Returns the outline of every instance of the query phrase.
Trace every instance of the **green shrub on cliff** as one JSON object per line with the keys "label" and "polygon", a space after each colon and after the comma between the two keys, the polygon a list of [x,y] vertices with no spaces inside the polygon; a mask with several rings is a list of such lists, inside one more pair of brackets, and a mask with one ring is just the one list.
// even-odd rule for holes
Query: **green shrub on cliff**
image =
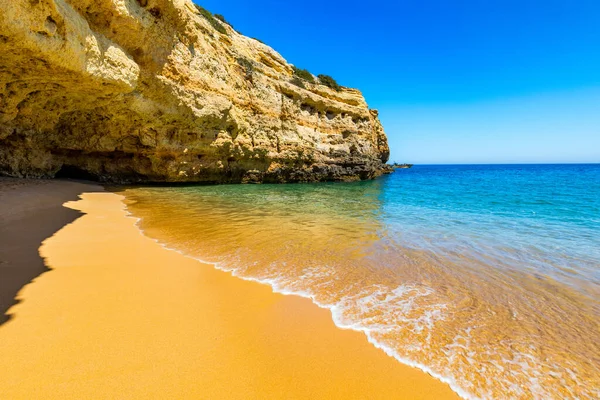
{"label": "green shrub on cliff", "polygon": [[219,14],[214,14],[213,16],[220,21],[227,24],[231,25],[225,18],[223,15]]}
{"label": "green shrub on cliff", "polygon": [[320,83],[328,87],[337,91],[341,91],[341,86],[337,83],[335,79],[330,76],[321,74],[317,76],[320,82]]}
{"label": "green shrub on cliff", "polygon": [[294,74],[297,77],[311,83],[315,83],[315,81],[314,77],[309,71],[305,69],[301,69],[294,66],[293,68]]}
{"label": "green shrub on cliff", "polygon": [[306,87],[303,80],[298,77],[299,76],[294,76],[290,82],[295,85],[301,88],[305,89]]}
{"label": "green shrub on cliff", "polygon": [[194,4],[199,13],[210,23],[212,27],[220,33],[223,34],[227,35],[228,33],[227,31],[221,23],[215,17],[211,12],[196,4]]}
{"label": "green shrub on cliff", "polygon": [[[235,29],[232,24],[228,21],[227,21],[223,15],[219,14],[214,14],[214,17],[220,21],[226,24]],[[238,33],[240,33],[239,30]]]}

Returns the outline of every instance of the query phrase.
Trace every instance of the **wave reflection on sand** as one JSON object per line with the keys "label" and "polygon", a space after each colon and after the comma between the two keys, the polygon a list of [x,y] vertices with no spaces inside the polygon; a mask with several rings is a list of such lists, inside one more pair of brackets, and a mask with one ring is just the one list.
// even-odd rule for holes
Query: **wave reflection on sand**
{"label": "wave reflection on sand", "polygon": [[[597,268],[600,263],[600,228],[592,223],[598,203],[577,204],[578,191],[597,191],[600,200],[600,182],[595,182],[596,170],[577,186],[583,172],[535,170],[415,170],[406,174],[398,173],[380,181],[339,185],[231,186],[178,188],[140,188],[126,190],[130,210],[141,219],[140,227],[150,236],[186,254],[211,262],[238,276],[270,284],[278,292],[307,296],[320,306],[331,309],[336,325],[364,332],[372,343],[403,363],[419,367],[451,385],[464,398],[597,398],[600,394],[600,281]],[[539,179],[554,180],[551,186]]]}

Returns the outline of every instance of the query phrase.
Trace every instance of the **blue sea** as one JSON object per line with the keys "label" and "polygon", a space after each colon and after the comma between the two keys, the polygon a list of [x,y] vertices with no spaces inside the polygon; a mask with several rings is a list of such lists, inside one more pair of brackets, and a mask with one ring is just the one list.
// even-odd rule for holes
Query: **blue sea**
{"label": "blue sea", "polygon": [[415,166],[369,182],[280,185],[240,185],[134,188],[125,191],[131,213],[141,218],[140,226],[148,236],[242,278],[270,284],[277,292],[308,297],[321,307],[329,308],[337,326],[364,332],[368,341],[400,362],[420,368],[448,384],[463,398],[528,399],[600,399],[600,165],[489,165]]}

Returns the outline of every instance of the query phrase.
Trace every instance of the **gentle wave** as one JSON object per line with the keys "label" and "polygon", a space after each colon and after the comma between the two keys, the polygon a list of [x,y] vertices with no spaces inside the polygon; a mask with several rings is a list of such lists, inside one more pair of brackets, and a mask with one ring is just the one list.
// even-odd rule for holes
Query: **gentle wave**
{"label": "gentle wave", "polygon": [[[128,212],[128,215],[136,219],[136,226],[142,234],[167,250],[176,252],[185,257],[198,261],[199,263],[212,265],[216,269],[228,273],[232,276],[242,280],[270,286],[275,293],[309,299],[314,304],[320,308],[330,310],[334,324],[341,329],[347,329],[366,334],[368,342],[384,352],[389,356],[394,358],[401,363],[421,370],[444,383],[448,384],[452,390],[464,399],[477,399],[462,390],[452,378],[441,376],[427,366],[402,357],[391,347],[379,342],[374,338],[373,333],[387,330],[386,325],[376,326],[372,326],[359,321],[354,318],[349,318],[343,303],[333,305],[323,304],[316,300],[315,296],[308,292],[297,290],[292,290],[282,287],[280,283],[274,280],[268,279],[260,279],[238,274],[235,268],[228,268],[216,263],[192,256],[182,251],[172,247],[155,238],[149,237],[140,226],[143,218],[136,218],[133,213]],[[419,290],[415,288],[409,288],[399,287],[395,290],[400,293],[413,292],[418,292]],[[373,294],[365,294],[363,300],[358,300],[358,304],[363,303],[369,298],[373,298]],[[405,299],[406,304],[414,303],[413,299]],[[438,312],[434,310],[435,317],[440,317]],[[406,321],[414,325],[416,321],[407,320]],[[386,308],[385,301],[379,307]],[[429,292],[429,288],[424,291]]]}
{"label": "gentle wave", "polygon": [[[210,263],[241,278],[268,284],[277,292],[307,297],[320,307],[329,309],[337,327],[364,332],[370,342],[401,362],[424,370],[447,384],[463,398],[600,398],[600,318],[599,295],[600,228],[593,223],[597,203],[581,205],[577,199],[600,199],[600,169],[574,169],[570,175],[562,169],[520,169],[515,179],[512,168],[496,170],[425,170],[396,175],[380,181],[346,185],[234,186],[167,189],[141,188],[125,191],[133,214],[142,218],[138,224],[150,236],[186,255]],[[468,196],[453,186],[458,174],[463,183],[471,179]],[[564,185],[547,184],[558,175],[569,182],[567,194]],[[501,189],[503,201],[496,201],[494,191]],[[513,187],[527,186],[527,194]],[[480,183],[495,181],[491,187]]]}

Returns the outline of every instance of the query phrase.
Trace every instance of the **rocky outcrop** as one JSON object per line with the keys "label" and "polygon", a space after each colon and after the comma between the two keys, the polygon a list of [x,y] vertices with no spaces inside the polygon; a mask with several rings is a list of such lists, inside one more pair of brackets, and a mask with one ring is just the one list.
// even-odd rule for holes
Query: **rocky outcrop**
{"label": "rocky outcrop", "polygon": [[22,177],[70,176],[115,182],[275,182],[370,179],[380,174],[389,155],[387,140],[376,111],[370,110],[359,90],[345,88],[335,89],[295,78],[293,67],[270,47],[238,33],[229,24],[217,22],[188,0],[0,0],[0,174]]}

